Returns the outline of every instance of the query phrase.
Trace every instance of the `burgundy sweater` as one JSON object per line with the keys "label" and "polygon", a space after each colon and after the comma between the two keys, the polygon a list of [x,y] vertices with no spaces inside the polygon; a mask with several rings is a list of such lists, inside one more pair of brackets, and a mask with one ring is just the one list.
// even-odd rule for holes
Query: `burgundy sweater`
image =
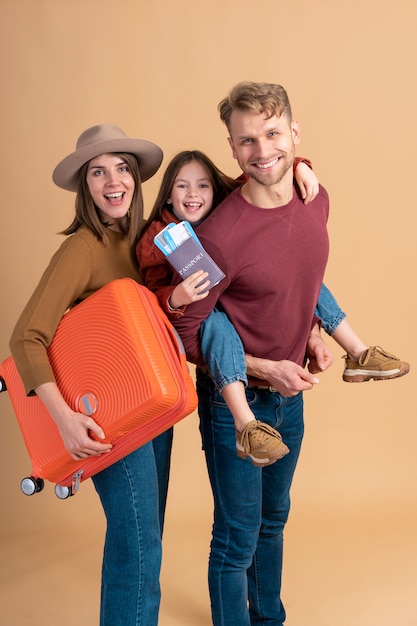
{"label": "burgundy sweater", "polygon": [[293,199],[287,205],[269,209],[261,209],[250,204],[243,198],[238,188],[198,227],[198,236],[206,250],[223,270],[227,277],[210,291],[208,297],[187,307],[183,315],[174,321],[185,347],[188,360],[199,365],[204,365],[199,344],[199,326],[218,303],[226,312],[241,338],[246,352],[256,357],[277,360],[290,360],[304,366],[306,346],[311,329],[318,320],[314,315],[328,255],[328,238],[326,226],[329,208],[328,194],[322,186],[314,201],[305,206],[294,187]]}

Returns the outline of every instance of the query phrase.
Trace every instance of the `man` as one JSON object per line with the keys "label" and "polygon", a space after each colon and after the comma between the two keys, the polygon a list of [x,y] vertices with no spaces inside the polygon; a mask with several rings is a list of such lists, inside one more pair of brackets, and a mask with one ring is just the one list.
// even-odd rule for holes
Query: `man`
{"label": "man", "polygon": [[[317,381],[314,374],[327,368],[334,359],[321,339],[318,321],[314,314],[328,255],[326,223],[328,215],[328,195],[321,186],[315,201],[305,206],[293,182],[293,161],[300,134],[298,123],[293,121],[288,95],[280,85],[244,82],[237,85],[219,105],[220,116],[227,126],[232,152],[248,180],[226,199],[199,228],[198,235],[204,247],[227,275],[203,300],[188,307],[183,317],[174,322],[184,343],[188,359],[197,364],[197,385],[203,444],[214,498],[215,510],[209,569],[209,579],[213,624],[217,626],[283,625],[285,612],[280,598],[283,532],[289,511],[289,492],[303,437],[303,391],[311,389]],[[216,305],[225,311],[241,337],[245,350],[249,383],[246,394],[256,418],[279,430],[291,452],[268,467],[259,468],[237,457],[233,420],[222,397],[216,390],[202,362],[199,339],[200,324]],[[303,369],[307,361],[310,371]]]}

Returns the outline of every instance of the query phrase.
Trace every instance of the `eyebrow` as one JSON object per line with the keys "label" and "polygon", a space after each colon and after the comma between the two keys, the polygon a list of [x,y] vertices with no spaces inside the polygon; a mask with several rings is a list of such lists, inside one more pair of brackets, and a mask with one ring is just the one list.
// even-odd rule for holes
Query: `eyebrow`
{"label": "eyebrow", "polygon": [[[270,123],[267,127],[263,129],[263,133],[261,134],[267,134],[273,131],[275,131],[280,130],[280,126],[279,121],[282,118],[278,118],[278,120]],[[245,139],[251,139],[256,138],[255,135],[251,134],[241,134],[243,135],[239,135],[235,136],[240,140]]]}
{"label": "eyebrow", "polygon": [[[203,178],[197,179],[197,182],[208,181],[206,182],[211,182],[210,178],[209,177],[205,177]],[[187,182],[185,183],[191,182],[187,179],[182,178],[179,178],[175,179],[175,182]]]}
{"label": "eyebrow", "polygon": [[[95,164],[94,165],[90,164],[89,163],[88,169],[106,169],[106,167],[105,165]],[[118,166],[123,165],[127,165],[127,161],[123,160],[118,161],[120,162],[118,162],[114,164]]]}

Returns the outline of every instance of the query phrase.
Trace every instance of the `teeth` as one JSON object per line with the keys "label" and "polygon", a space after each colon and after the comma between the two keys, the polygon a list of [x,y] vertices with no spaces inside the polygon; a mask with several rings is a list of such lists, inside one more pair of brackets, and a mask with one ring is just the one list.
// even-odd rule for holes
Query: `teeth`
{"label": "teeth", "polygon": [[199,203],[186,203],[185,206],[187,207],[194,208],[198,207],[197,208],[201,206],[201,204]]}
{"label": "teeth", "polygon": [[259,164],[261,163],[256,164],[257,166],[258,167],[262,169],[266,169],[274,165],[278,162],[278,158],[277,158],[265,164]]}
{"label": "teeth", "polygon": [[105,197],[109,198],[113,198],[113,199],[121,197],[123,194],[123,192],[116,192],[118,193],[106,194]]}

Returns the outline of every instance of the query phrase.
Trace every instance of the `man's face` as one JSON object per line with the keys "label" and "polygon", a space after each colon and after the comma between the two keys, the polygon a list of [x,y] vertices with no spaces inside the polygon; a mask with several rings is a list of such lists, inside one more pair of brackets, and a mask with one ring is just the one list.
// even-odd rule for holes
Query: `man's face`
{"label": "man's face", "polygon": [[290,123],[288,118],[284,115],[267,118],[265,113],[236,110],[232,112],[229,130],[230,134],[229,141],[234,157],[238,162],[241,168],[248,176],[264,186],[274,185],[280,182],[291,168],[291,180],[293,175],[292,170],[295,152],[295,146],[299,141],[299,129],[297,121]]}

